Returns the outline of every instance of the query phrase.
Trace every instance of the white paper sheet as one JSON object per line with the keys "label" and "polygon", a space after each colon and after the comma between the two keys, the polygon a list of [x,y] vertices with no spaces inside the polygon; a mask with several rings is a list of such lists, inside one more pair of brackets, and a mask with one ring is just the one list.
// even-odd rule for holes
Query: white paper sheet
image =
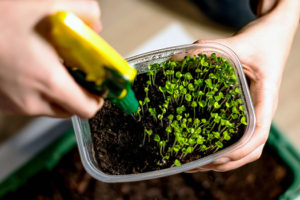
{"label": "white paper sheet", "polygon": [[193,43],[196,39],[192,38],[184,29],[179,23],[174,23],[168,26],[158,34],[151,38],[143,44],[142,45],[138,47],[127,56],[128,57],[132,56],[151,51],[158,49],[174,46]]}

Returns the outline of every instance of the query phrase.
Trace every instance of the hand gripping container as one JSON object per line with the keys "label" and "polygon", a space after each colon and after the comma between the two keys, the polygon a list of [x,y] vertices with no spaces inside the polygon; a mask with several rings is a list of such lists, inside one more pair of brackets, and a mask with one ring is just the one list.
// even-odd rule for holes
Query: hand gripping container
{"label": "hand gripping container", "polygon": [[204,44],[195,44],[178,46],[167,48],[157,50],[131,57],[126,60],[137,69],[139,74],[147,72],[149,64],[158,63],[177,57],[179,58],[185,55],[196,55],[200,53],[209,55],[213,53],[226,59],[230,62],[235,69],[239,82],[240,89],[242,90],[242,96],[246,109],[246,115],[248,124],[242,137],[236,143],[213,154],[180,166],[154,171],[136,174],[120,175],[112,175],[106,174],[99,169],[96,159],[94,157],[94,153],[90,127],[87,119],[82,119],[76,116],[72,118],[74,128],[82,162],[85,168],[90,175],[99,180],[105,182],[126,182],[144,180],[161,177],[183,172],[209,163],[239,148],[246,143],[253,133],[256,125],[256,121],[255,114],[250,95],[245,76],[240,62],[236,54],[229,48],[223,45],[216,43],[208,43]]}

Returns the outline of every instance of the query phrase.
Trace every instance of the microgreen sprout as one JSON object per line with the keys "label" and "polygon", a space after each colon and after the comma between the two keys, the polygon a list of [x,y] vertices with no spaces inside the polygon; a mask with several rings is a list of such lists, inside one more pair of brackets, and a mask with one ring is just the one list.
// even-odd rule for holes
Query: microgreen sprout
{"label": "microgreen sprout", "polygon": [[150,142],[150,136],[151,136],[153,132],[150,128],[149,130],[145,129],[144,128],[144,133],[143,144],[144,146],[145,140],[146,135],[148,135],[148,142]]}

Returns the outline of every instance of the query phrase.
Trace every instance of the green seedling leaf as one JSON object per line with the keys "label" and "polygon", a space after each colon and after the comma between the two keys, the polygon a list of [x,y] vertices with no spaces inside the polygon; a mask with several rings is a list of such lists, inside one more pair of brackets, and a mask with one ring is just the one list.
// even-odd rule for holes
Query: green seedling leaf
{"label": "green seedling leaf", "polygon": [[144,131],[145,131],[147,135],[151,136],[153,132],[153,130],[151,128],[150,130],[144,129]]}
{"label": "green seedling leaf", "polygon": [[[186,129],[187,129],[187,125],[185,119],[184,117],[180,125],[180,127],[183,129],[181,130]],[[183,133],[182,132],[182,134],[183,134]]]}
{"label": "green seedling leaf", "polygon": [[180,91],[178,90],[174,90],[174,91],[173,95],[175,99],[179,98],[180,96]]}
{"label": "green seedling leaf", "polygon": [[184,95],[187,93],[187,89],[185,88],[181,88],[180,91],[181,94]]}
{"label": "green seedling leaf", "polygon": [[195,130],[195,134],[199,135],[200,134],[202,129],[200,127]]}
{"label": "green seedling leaf", "polygon": [[205,142],[205,138],[201,136],[198,136],[197,138],[197,142],[196,140],[197,144],[199,144],[200,145],[204,143]]}
{"label": "green seedling leaf", "polygon": [[160,114],[157,116],[159,120],[162,120],[163,119],[163,115],[161,114]]}
{"label": "green seedling leaf", "polygon": [[144,100],[144,103],[149,103],[150,101],[150,100],[147,96]]}
{"label": "green seedling leaf", "polygon": [[160,142],[160,136],[157,134],[155,134],[154,137],[154,141],[159,142]]}
{"label": "green seedling leaf", "polygon": [[243,116],[240,121],[242,124],[247,125],[246,119],[245,116]]}
{"label": "green seedling leaf", "polygon": [[188,72],[184,74],[184,79],[189,81],[190,80],[194,79],[193,78],[193,77],[190,72]]}
{"label": "green seedling leaf", "polygon": [[232,107],[232,113],[237,113],[238,114],[239,113],[236,107]]}
{"label": "green seedling leaf", "polygon": [[165,147],[166,145],[166,141],[160,141],[159,144],[161,147]]}
{"label": "green seedling leaf", "polygon": [[219,139],[220,137],[220,133],[218,132],[213,132],[214,136],[214,138]]}
{"label": "green seedling leaf", "polygon": [[241,92],[239,88],[236,88],[235,90],[236,94],[241,94]]}
{"label": "green seedling leaf", "polygon": [[191,103],[191,107],[195,108],[196,106],[197,108],[197,103],[198,102],[194,101]]}
{"label": "green seedling leaf", "polygon": [[170,64],[171,67],[176,67],[177,65],[175,61],[172,61]]}
{"label": "green seedling leaf", "polygon": [[222,117],[218,116],[216,118],[215,116],[214,122],[216,123],[220,123],[221,118]]}
{"label": "green seedling leaf", "polygon": [[245,110],[243,106],[241,105],[240,104],[239,109],[240,111],[244,112]]}
{"label": "green seedling leaf", "polygon": [[196,131],[195,130],[194,128],[188,128],[188,132],[192,134]]}
{"label": "green seedling leaf", "polygon": [[179,79],[175,78],[174,77],[171,81],[172,83],[177,84],[177,83]]}
{"label": "green seedling leaf", "polygon": [[243,100],[242,99],[238,99],[235,101],[239,104],[243,104]]}
{"label": "green seedling leaf", "polygon": [[194,84],[199,87],[202,87],[203,85],[203,79],[196,79],[198,80],[194,80]]}
{"label": "green seedling leaf", "polygon": [[238,114],[233,114],[231,115],[232,119],[237,119],[238,118]]}
{"label": "green seedling leaf", "polygon": [[148,76],[150,76],[154,75],[154,72],[151,70],[150,69],[147,73]]}
{"label": "green seedling leaf", "polygon": [[226,131],[224,131],[223,134],[224,139],[227,141],[229,141],[231,138],[228,132]]}
{"label": "green seedling leaf", "polygon": [[208,88],[212,88],[212,80],[210,79],[206,79],[205,81],[206,85]]}
{"label": "green seedling leaf", "polygon": [[188,86],[189,91],[195,91],[194,85],[191,83],[189,83]]}
{"label": "green seedling leaf", "polygon": [[214,91],[209,91],[211,92],[207,92],[206,95],[208,98],[212,98],[215,93]]}
{"label": "green seedling leaf", "polygon": [[182,84],[185,88],[188,84],[188,81],[182,81]]}
{"label": "green seedling leaf", "polygon": [[209,98],[209,105],[212,106],[214,105],[215,101],[213,98]]}
{"label": "green seedling leaf", "polygon": [[202,100],[203,101],[198,102],[199,106],[203,108],[207,105],[206,101]]}
{"label": "green seedling leaf", "polygon": [[190,146],[186,149],[186,153],[192,153],[194,150],[194,148]]}
{"label": "green seedling leaf", "polygon": [[176,110],[179,115],[183,113],[186,109],[184,105],[181,106],[176,108]]}
{"label": "green seedling leaf", "polygon": [[216,76],[212,73],[210,73],[209,76],[210,79],[216,79]]}
{"label": "green seedling leaf", "polygon": [[139,103],[142,107],[144,104],[144,102],[140,100],[139,99]]}
{"label": "green seedling leaf", "polygon": [[197,127],[200,125],[200,120],[197,118],[195,118],[194,121],[194,126]]}
{"label": "green seedling leaf", "polygon": [[208,149],[206,145],[201,145],[201,149],[204,151]]}
{"label": "green seedling leaf", "polygon": [[173,148],[174,151],[177,152],[181,149],[179,145],[175,145]]}
{"label": "green seedling leaf", "polygon": [[196,140],[192,138],[189,139],[189,144],[192,145],[196,144]]}
{"label": "green seedling leaf", "polygon": [[222,148],[223,147],[223,143],[219,141],[218,141],[215,143],[218,148]]}
{"label": "green seedling leaf", "polygon": [[200,92],[198,91],[195,92],[194,93],[193,91],[192,96],[196,98],[200,96]]}
{"label": "green seedling leaf", "polygon": [[218,117],[218,113],[215,113],[211,112],[210,114],[212,118],[214,118]]}
{"label": "green seedling leaf", "polygon": [[182,75],[180,71],[177,71],[175,75],[176,78],[180,79],[182,76]]}
{"label": "green seedling leaf", "polygon": [[166,75],[173,75],[174,74],[174,70],[166,70]]}
{"label": "green seedling leaf", "polygon": [[184,115],[186,119],[185,119],[186,121],[189,116],[189,113],[184,113]]}
{"label": "green seedling leaf", "polygon": [[163,93],[164,93],[168,90],[164,87],[159,86],[159,90]]}
{"label": "green seedling leaf", "polygon": [[155,119],[156,117],[156,113],[157,115],[156,110],[155,108],[150,108],[149,109],[148,108],[150,115],[154,117]]}
{"label": "green seedling leaf", "polygon": [[221,126],[225,126],[226,124],[226,120],[225,119],[221,119]]}
{"label": "green seedling leaf", "polygon": [[174,115],[170,114],[168,117],[168,118],[170,122],[173,121],[174,117]]}
{"label": "green seedling leaf", "polygon": [[178,121],[181,121],[182,117],[181,115],[177,115],[176,118]]}
{"label": "green seedling leaf", "polygon": [[200,73],[201,71],[200,67],[199,69],[198,67],[195,71],[196,73]]}
{"label": "green seedling leaf", "polygon": [[182,137],[178,137],[177,139],[179,144],[182,146],[184,146],[184,138]]}
{"label": "green seedling leaf", "polygon": [[172,132],[172,128],[169,126],[165,129],[167,133],[171,133]]}
{"label": "green seedling leaf", "polygon": [[162,115],[166,113],[166,109],[164,105],[161,106],[160,104],[159,106],[162,112]]}
{"label": "green seedling leaf", "polygon": [[228,109],[229,108],[232,106],[227,102],[226,101],[225,105]]}
{"label": "green seedling leaf", "polygon": [[181,164],[179,160],[177,158],[174,162],[174,165],[177,166],[181,166]]}
{"label": "green seedling leaf", "polygon": [[218,109],[222,106],[221,105],[220,106],[218,102],[215,102],[214,104],[214,108],[217,109]]}

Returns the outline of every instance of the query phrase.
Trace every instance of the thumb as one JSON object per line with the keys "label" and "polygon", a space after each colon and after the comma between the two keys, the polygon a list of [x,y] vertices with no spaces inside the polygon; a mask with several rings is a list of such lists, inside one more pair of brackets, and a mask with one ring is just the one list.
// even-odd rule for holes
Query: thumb
{"label": "thumb", "polygon": [[201,40],[201,39],[194,42],[193,44],[198,44],[213,43],[217,43],[222,44],[230,48],[236,53],[239,55],[241,55],[243,54],[242,50],[243,50],[239,44],[239,42],[237,42],[236,36],[232,36],[234,37],[231,37],[223,39],[217,39]]}

